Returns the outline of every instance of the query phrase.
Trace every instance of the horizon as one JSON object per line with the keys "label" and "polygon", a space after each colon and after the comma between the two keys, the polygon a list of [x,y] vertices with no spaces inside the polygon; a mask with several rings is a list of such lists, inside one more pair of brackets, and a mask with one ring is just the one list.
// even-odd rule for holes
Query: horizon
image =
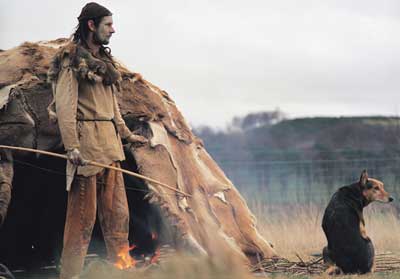
{"label": "horizon", "polygon": [[[272,124],[273,125],[277,124],[283,121],[305,120],[308,119],[372,119],[395,120],[400,120],[400,115],[360,115],[340,116],[342,115],[336,116],[320,116],[309,116],[289,117],[285,117],[277,122]],[[194,129],[200,130],[204,128],[210,128],[214,131],[228,131],[231,127],[233,118],[227,122],[225,126],[215,126],[203,124],[197,125],[188,124]],[[249,114],[241,115],[233,116],[241,118]],[[248,114],[256,113],[260,113],[264,111],[255,111]],[[283,112],[284,116],[287,113]]]}

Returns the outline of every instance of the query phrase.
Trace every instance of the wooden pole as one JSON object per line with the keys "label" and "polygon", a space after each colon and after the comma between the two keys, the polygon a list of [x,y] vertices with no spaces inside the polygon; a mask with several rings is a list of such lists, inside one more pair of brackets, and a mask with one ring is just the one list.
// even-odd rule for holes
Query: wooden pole
{"label": "wooden pole", "polygon": [[[192,195],[186,193],[180,190],[170,186],[166,184],[156,180],[140,174],[120,168],[119,168],[112,166],[107,165],[93,161],[88,160],[86,164],[109,169],[115,170],[129,175],[132,176],[157,184],[163,187],[183,195],[184,196],[188,197],[192,197]],[[30,152],[40,154],[56,157],[68,160],[68,157],[65,155],[51,152],[42,150],[28,148],[11,146],[4,145],[0,145],[0,148],[8,149],[13,150]]]}

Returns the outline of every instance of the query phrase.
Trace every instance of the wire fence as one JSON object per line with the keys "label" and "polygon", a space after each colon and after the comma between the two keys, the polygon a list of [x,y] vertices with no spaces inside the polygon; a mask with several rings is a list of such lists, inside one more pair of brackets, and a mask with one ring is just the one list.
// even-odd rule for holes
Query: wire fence
{"label": "wire fence", "polygon": [[264,202],[273,203],[325,203],[339,187],[358,181],[362,170],[366,169],[370,177],[374,177],[384,182],[386,190],[395,197],[399,197],[400,191],[400,158],[380,159],[329,160],[261,161],[218,161],[218,163],[246,199],[256,198]]}

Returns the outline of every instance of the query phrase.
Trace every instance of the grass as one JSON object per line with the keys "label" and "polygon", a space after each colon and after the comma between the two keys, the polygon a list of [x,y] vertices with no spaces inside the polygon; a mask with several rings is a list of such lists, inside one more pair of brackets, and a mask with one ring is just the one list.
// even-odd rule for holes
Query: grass
{"label": "grass", "polygon": [[[306,258],[315,253],[321,253],[322,249],[326,244],[326,239],[321,227],[323,213],[325,208],[314,204],[306,205],[270,206],[252,201],[249,204],[255,214],[258,218],[258,227],[262,235],[273,244],[278,254],[284,257],[292,259],[296,253]],[[395,207],[390,205],[376,203],[369,206],[364,210],[367,232],[374,244],[377,253],[391,252],[396,253],[400,253],[400,243],[399,239],[400,231],[400,220]]]}
{"label": "grass", "polygon": [[[258,220],[258,227],[260,232],[267,240],[271,242],[279,255],[289,259],[296,260],[296,253],[306,260],[310,259],[312,254],[321,253],[323,247],[327,244],[326,239],[321,227],[324,206],[312,204],[306,205],[297,205],[275,206],[265,205],[254,200],[249,202],[249,205],[256,216]],[[367,232],[374,244],[377,253],[385,253],[389,252],[400,254],[400,243],[399,239],[400,231],[400,221],[396,208],[391,205],[374,203],[370,205],[364,210]],[[375,274],[363,275],[341,276],[335,278],[400,278],[400,273],[373,273]],[[296,277],[280,275],[272,278],[309,278],[307,277]],[[312,278],[328,278],[327,276],[321,275]]]}
{"label": "grass", "polygon": [[[277,206],[266,205],[251,199],[248,204],[258,219],[258,228],[260,232],[267,240],[273,244],[278,254],[289,259],[297,260],[296,253],[306,260],[311,259],[311,254],[320,253],[326,242],[321,226],[323,207],[314,204]],[[89,265],[83,278],[92,279],[114,278],[119,279],[137,278],[150,279],[165,279],[169,278],[184,279],[220,278],[225,279],[247,279],[258,278],[251,274],[240,264],[230,257],[216,261],[209,258],[197,258],[186,255],[178,255],[165,260],[161,267],[149,270],[137,270],[133,272],[121,271],[101,262],[94,262]],[[365,209],[367,232],[374,243],[377,253],[389,252],[400,253],[400,242],[398,238],[400,234],[400,222],[395,208],[389,205],[374,204]],[[365,279],[380,278],[400,278],[400,273],[376,273],[368,275],[339,276],[334,278],[361,278]],[[279,279],[290,278],[296,279],[305,278],[310,278],[310,276],[292,276],[280,274],[276,275],[268,275],[269,278]],[[311,276],[311,278],[331,278],[326,275]]]}
{"label": "grass", "polygon": [[205,278],[236,279],[255,279],[252,275],[239,264],[235,263],[230,260],[225,264],[217,263],[209,258],[201,258],[185,255],[177,255],[164,261],[161,267],[148,270],[122,271],[114,268],[102,262],[94,262],[90,264],[81,278],[84,279],[107,279],[111,278],[116,279],[131,279],[135,278],[148,279],[168,279],[172,278],[177,279],[201,279]]}

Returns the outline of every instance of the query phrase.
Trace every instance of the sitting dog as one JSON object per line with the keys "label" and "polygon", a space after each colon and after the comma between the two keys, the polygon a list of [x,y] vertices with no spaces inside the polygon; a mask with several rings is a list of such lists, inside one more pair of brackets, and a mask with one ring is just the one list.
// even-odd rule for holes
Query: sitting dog
{"label": "sitting dog", "polygon": [[[363,216],[363,208],[374,201],[378,201],[386,203],[394,201],[384,189],[384,184],[380,181],[369,177],[365,169],[361,174],[359,182],[346,186],[340,188],[332,197],[325,211],[322,223],[322,227],[328,242],[328,246],[323,249],[323,255],[325,263],[339,267],[343,273],[358,273],[362,274],[373,271],[374,265],[374,247],[371,240],[366,234],[365,223]],[[338,271],[331,268],[331,271]]]}

